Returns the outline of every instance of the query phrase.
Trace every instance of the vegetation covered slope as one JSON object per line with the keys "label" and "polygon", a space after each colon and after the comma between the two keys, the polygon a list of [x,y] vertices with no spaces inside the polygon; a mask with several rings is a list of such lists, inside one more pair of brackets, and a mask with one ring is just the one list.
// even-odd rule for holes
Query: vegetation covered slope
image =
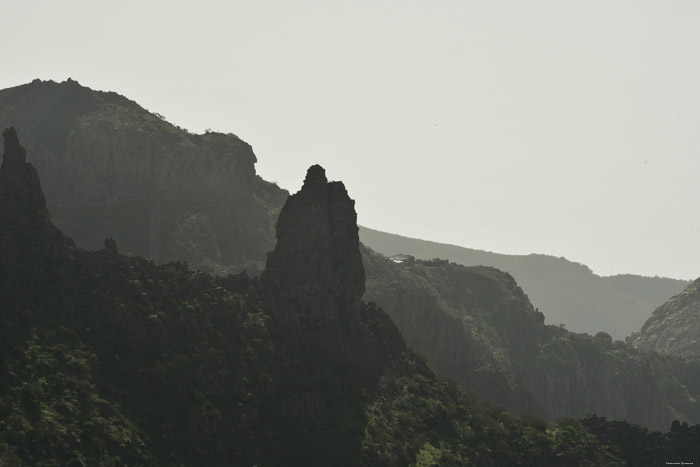
{"label": "vegetation covered slope", "polygon": [[700,278],[691,284],[678,294],[656,309],[638,333],[634,333],[628,341],[635,347],[646,352],[652,351],[664,354],[685,357],[700,357]]}
{"label": "vegetation covered slope", "polygon": [[[147,260],[119,255],[115,241],[107,239],[104,249],[92,253],[78,248],[49,221],[35,170],[25,160],[14,130],[6,130],[0,184],[0,365],[5,376],[0,381],[0,464],[9,466],[268,465],[520,465],[543,466],[637,465],[656,455],[672,460],[700,459],[700,435],[696,427],[681,426],[667,435],[651,434],[637,427],[595,419],[580,421],[565,419],[552,426],[533,416],[517,418],[490,404],[479,404],[451,383],[439,379],[403,343],[393,324],[378,307],[359,303],[363,280],[353,205],[341,184],[327,184],[320,168],[310,170],[303,189],[291,199],[278,224],[279,240],[264,276],[256,281],[243,275],[214,278],[175,262],[159,266]],[[321,233],[309,232],[295,220],[298,216],[322,227]],[[646,446],[651,457],[642,456],[635,446]]]}
{"label": "vegetation covered slope", "polygon": [[629,275],[602,277],[596,275],[586,266],[560,258],[543,255],[505,255],[405,237],[360,227],[360,235],[362,242],[374,250],[387,256],[406,254],[425,260],[440,258],[467,266],[491,266],[511,274],[531,299],[533,304],[545,315],[547,323],[556,325],[563,324],[572,331],[594,334],[600,331],[606,332],[616,339],[622,339],[638,330],[654,309],[688,285],[687,281],[664,278]]}
{"label": "vegetation covered slope", "polygon": [[573,333],[556,326],[545,326],[543,314],[533,308],[525,294],[510,275],[489,267],[466,267],[443,260],[407,260],[399,264],[366,248],[364,255],[367,277],[366,299],[376,301],[391,317],[410,346],[425,355],[436,369],[456,379],[465,388],[484,398],[504,406],[513,413],[533,412],[551,420],[567,415],[582,417],[593,414],[629,420],[655,429],[662,429],[678,418],[695,422],[700,421],[700,408],[697,403],[700,392],[700,362],[642,353],[602,332],[593,336]]}
{"label": "vegetation covered slope", "polygon": [[209,132],[203,135],[194,135],[174,126],[117,93],[93,91],[71,80],[61,83],[35,81],[28,84],[0,91],[0,128],[13,125],[21,135],[42,180],[54,222],[83,248],[99,249],[105,237],[114,237],[124,253],[137,254],[159,262],[174,260],[186,261],[197,268],[219,272],[229,270],[238,271],[245,267],[257,271],[264,262],[266,253],[274,247],[274,221],[288,193],[256,176],[254,165],[256,158],[250,146],[234,135]]}

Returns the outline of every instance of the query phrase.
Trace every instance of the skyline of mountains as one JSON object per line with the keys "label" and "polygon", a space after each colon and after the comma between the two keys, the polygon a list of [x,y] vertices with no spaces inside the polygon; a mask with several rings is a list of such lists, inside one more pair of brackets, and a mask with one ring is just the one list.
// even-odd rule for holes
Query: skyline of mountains
{"label": "skyline of mountains", "polygon": [[[28,134],[24,142],[42,178],[54,221],[84,248],[101,248],[104,237],[115,237],[123,252],[142,255],[158,261],[184,260],[194,267],[216,273],[236,272],[244,268],[257,275],[274,241],[273,225],[287,192],[256,175],[253,149],[233,134],[210,133],[194,136],[140,107],[137,103],[115,93],[94,91],[74,81],[58,83],[39,81],[0,91],[0,125],[12,124]],[[601,278],[582,265],[545,255],[511,256],[422,241],[361,227],[361,240],[373,249],[386,254],[405,253],[424,259],[440,257],[462,264],[495,266],[512,274],[538,309],[544,313],[548,324],[563,324],[575,332],[607,332],[619,340],[638,330],[656,307],[688,285],[686,281],[629,275]]]}
{"label": "skyline of mountains", "polygon": [[440,258],[467,266],[490,266],[510,273],[524,290],[534,305],[545,315],[547,324],[558,325],[562,324],[569,330],[593,335],[601,331],[607,332],[616,339],[621,340],[638,331],[653,311],[670,297],[682,291],[690,282],[658,277],[647,277],[628,274],[602,277],[594,274],[587,266],[564,259],[541,254],[519,255],[509,255],[477,250],[381,232],[361,226],[360,235],[362,241],[377,251],[388,256],[406,254],[425,260]]}
{"label": "skyline of mountains", "polygon": [[[0,122],[17,115],[37,132],[32,139],[42,170],[35,170],[13,129],[5,131],[5,150],[0,175],[0,324],[0,364],[11,376],[0,388],[0,459],[33,463],[47,456],[80,465],[107,454],[115,462],[143,464],[155,459],[183,464],[249,462],[283,466],[303,459],[314,465],[494,464],[525,465],[599,465],[626,462],[634,465],[699,455],[700,429],[686,425],[700,421],[700,360],[642,352],[602,331],[589,336],[548,324],[514,275],[488,266],[462,266],[447,259],[414,259],[405,248],[473,255],[483,264],[490,254],[361,229],[367,241],[362,245],[353,202],[341,182],[329,182],[321,166],[310,166],[301,191],[291,196],[255,175],[253,149],[234,135],[189,135],[120,96],[92,91],[75,83],[37,83],[0,92]],[[673,281],[623,275],[603,284],[584,266],[541,255],[519,258],[496,255],[508,268],[526,263],[523,271],[542,274],[540,284],[559,291],[571,278],[561,271],[569,269],[594,286],[578,291],[584,297],[597,288],[647,300],[659,300],[658,288],[679,286]],[[51,218],[66,224],[81,238],[77,245],[52,224]],[[383,242],[405,254],[393,259],[372,249]],[[114,230],[94,252],[80,249],[80,242],[93,242]],[[52,194],[45,196],[38,180],[48,172]],[[188,260],[208,274],[174,261]],[[51,202],[59,208],[59,216],[51,216]],[[667,430],[672,432],[648,434],[647,429]],[[461,388],[432,369],[455,379]],[[612,423],[604,417],[627,419]]]}

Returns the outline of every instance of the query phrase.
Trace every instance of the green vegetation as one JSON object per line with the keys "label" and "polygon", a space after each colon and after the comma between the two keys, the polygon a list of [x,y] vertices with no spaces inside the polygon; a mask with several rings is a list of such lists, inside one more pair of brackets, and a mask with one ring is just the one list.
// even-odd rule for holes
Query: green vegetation
{"label": "green vegetation", "polygon": [[[160,265],[137,256],[118,254],[117,240],[105,240],[105,248],[91,253],[77,248],[50,223],[36,172],[26,161],[14,130],[7,131],[0,187],[0,375],[0,465],[75,466],[383,465],[574,466],[638,464],[640,445],[696,459],[700,456],[700,429],[676,422],[670,435],[651,434],[635,426],[601,419],[561,419],[553,426],[536,415],[516,416],[459,388],[455,381],[437,376],[425,361],[409,350],[388,315],[374,303],[359,304],[364,274],[356,251],[355,214],[341,184],[331,184],[333,193],[345,195],[332,207],[332,240],[309,235],[309,225],[284,226],[286,248],[274,251],[276,274],[253,280],[244,273],[216,278],[175,261]],[[631,359],[625,348],[602,333],[594,338],[569,336],[562,328],[544,328],[542,314],[534,310],[510,276],[491,268],[462,268],[441,260],[411,263],[407,269],[393,268],[385,258],[366,254],[367,265],[384,273],[368,279],[397,302],[422,329],[423,339],[458,351],[471,376],[495,397],[506,395],[511,403],[526,401],[524,371],[543,370],[532,378],[547,380],[550,363],[539,368],[537,354],[564,354],[563,367],[579,354],[620,360]],[[685,360],[672,360],[673,369],[662,360],[638,362],[651,367],[647,374],[663,374],[663,389],[689,397],[700,371]],[[296,203],[297,213],[286,216],[292,223],[319,211],[329,191],[318,190],[319,177]],[[211,145],[230,144],[229,136],[212,133],[196,137]],[[136,128],[146,131],[167,124],[154,115]],[[94,96],[71,82],[86,97],[75,102],[77,116]],[[196,227],[207,224],[197,212],[186,214]],[[278,190],[256,199],[273,206]],[[330,280],[318,271],[319,262],[332,272]],[[49,128],[48,134],[59,139],[64,128]],[[453,337],[467,337],[468,348],[461,348]],[[647,379],[630,382],[644,389]],[[122,128],[134,122],[124,116]],[[124,99],[110,94],[101,100]],[[327,211],[323,226],[331,223]]]}
{"label": "green vegetation", "polygon": [[[23,290],[2,290],[2,296],[22,300],[22,306],[13,310],[3,302],[1,362],[9,377],[0,385],[0,457],[6,465],[99,465],[227,465],[247,462],[262,465],[347,465],[358,459],[368,465],[469,465],[485,458],[517,465],[545,465],[541,461],[569,451],[573,442],[585,444],[590,436],[586,432],[567,435],[567,444],[559,441],[559,430],[534,416],[515,418],[489,403],[478,403],[449,380],[439,380],[416,355],[405,349],[381,310],[366,305],[364,324],[392,355],[383,358],[387,368],[375,382],[357,384],[353,367],[335,368],[331,358],[305,352],[271,330],[271,318],[256,282],[239,275],[219,279],[191,271],[177,262],[162,266],[137,258],[126,258],[105,250],[95,253],[78,251],[65,263],[64,282],[46,290],[28,283]],[[574,455],[595,463],[610,456],[606,447],[599,445],[593,451]]]}

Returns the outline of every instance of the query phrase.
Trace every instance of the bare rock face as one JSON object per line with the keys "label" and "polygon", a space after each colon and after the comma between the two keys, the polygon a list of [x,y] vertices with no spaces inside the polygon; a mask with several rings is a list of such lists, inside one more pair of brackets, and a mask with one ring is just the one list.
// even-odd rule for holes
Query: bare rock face
{"label": "bare rock face", "polygon": [[15,128],[10,128],[3,131],[4,146],[3,161],[0,167],[0,197],[3,206],[6,210],[5,214],[10,215],[14,213],[18,216],[30,215],[39,216],[47,216],[46,204],[37,173],[33,166],[26,161],[26,149],[20,145]]}
{"label": "bare rock face", "polygon": [[277,226],[277,244],[275,250],[269,253],[263,278],[279,295],[284,309],[280,310],[281,319],[292,332],[300,336],[303,341],[331,349],[339,347],[342,353],[348,353],[360,322],[360,302],[365,288],[365,275],[359,248],[359,240],[354,203],[341,182],[328,183],[323,167],[316,165],[309,168],[302,189],[288,199],[280,214]]}
{"label": "bare rock face", "polygon": [[674,296],[654,311],[652,316],[646,322],[639,333],[634,333],[630,340],[633,346],[644,351],[653,351],[663,354],[685,357],[700,356],[700,278],[691,284],[679,294]]}
{"label": "bare rock face", "polygon": [[590,335],[571,333],[560,327],[544,325],[544,316],[534,308],[510,275],[487,267],[466,267],[439,260],[398,263],[364,248],[367,283],[366,300],[373,300],[385,310],[399,329],[407,344],[425,355],[435,369],[454,378],[467,390],[475,393],[480,398],[502,405],[511,413],[535,413],[551,421],[563,416],[585,417],[589,414],[624,419],[644,425],[651,429],[665,430],[674,419],[683,418],[693,422],[700,417],[696,401],[700,382],[693,364],[637,352],[605,333]]}
{"label": "bare rock face", "polygon": [[286,193],[273,184],[264,181],[254,173],[256,158],[250,146],[234,135],[211,132],[201,135],[191,134],[116,93],[94,91],[71,80],[61,83],[36,81],[28,84],[0,91],[0,128],[14,126],[22,135],[29,159],[41,177],[48,207],[57,226],[83,248],[99,250],[105,237],[114,237],[123,252],[144,256],[159,262],[185,259],[191,266],[219,270],[237,271],[250,264],[262,265],[266,253],[274,247],[273,225]]}

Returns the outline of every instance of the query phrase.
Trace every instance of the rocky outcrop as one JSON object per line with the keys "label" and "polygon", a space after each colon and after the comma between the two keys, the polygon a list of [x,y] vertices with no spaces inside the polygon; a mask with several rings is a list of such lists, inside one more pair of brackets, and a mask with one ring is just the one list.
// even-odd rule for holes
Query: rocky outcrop
{"label": "rocky outcrop", "polygon": [[[9,164],[7,179],[28,190],[18,197],[8,188],[3,196],[15,203],[29,203],[30,220],[9,217],[26,210],[9,209],[2,226],[21,226],[3,246],[1,294],[14,304],[14,284],[31,283],[39,277],[44,288],[53,287],[56,294],[43,293],[51,302],[82,285],[88,300],[74,292],[67,303],[83,302],[85,310],[104,310],[89,327],[108,324],[101,337],[106,341],[116,329],[124,338],[111,340],[120,353],[137,342],[146,353],[156,342],[173,349],[184,342],[200,343],[198,326],[208,329],[218,327],[196,316],[210,297],[231,304],[239,300],[212,286],[204,296],[188,295],[177,290],[207,283],[207,278],[176,270],[172,274],[186,276],[173,288],[168,274],[155,272],[157,267],[124,260],[117,252],[142,253],[154,259],[184,259],[195,265],[215,268],[262,260],[274,243],[272,224],[286,193],[254,176],[254,158],[250,147],[231,134],[190,135],[116,94],[94,92],[75,83],[36,83],[0,92],[0,118],[10,118],[29,128],[28,138],[37,155],[28,154],[48,176],[47,199],[58,223],[75,234],[83,245],[99,248],[106,237],[113,237],[98,254],[56,255],[81,267],[49,269],[46,261],[31,263],[37,252],[59,251],[65,244],[46,221],[46,208],[38,195],[36,174],[21,164]],[[657,373],[633,365],[623,384],[614,380],[627,365],[615,354],[626,350],[609,347],[603,356],[588,356],[585,342],[570,352],[571,335],[546,331],[541,314],[532,307],[512,277],[491,268],[459,268],[444,261],[404,261],[402,271],[385,269],[375,277],[374,292],[366,296],[386,306],[410,343],[429,357],[432,363],[484,397],[504,403],[514,411],[538,411],[552,417],[602,410],[624,403],[613,415],[644,411],[620,393],[629,393],[660,415],[643,415],[641,421],[655,427],[675,414],[658,398]],[[363,389],[371,388],[384,368],[404,364],[400,356],[407,352],[393,325],[375,305],[360,306],[365,277],[357,251],[357,227],[353,204],[341,183],[328,183],[321,167],[311,167],[302,190],[290,198],[278,221],[278,247],[270,254],[261,292],[247,280],[241,280],[246,293],[264,297],[265,310],[274,315],[269,327],[277,342],[291,340],[285,349],[297,349],[291,360],[317,359],[316,369],[284,373],[280,380],[305,384],[325,372],[329,360],[339,368],[333,375],[339,381],[364,378]],[[279,410],[308,430],[323,430],[333,419],[322,415],[333,404],[320,387],[288,392]],[[175,333],[161,332],[162,312],[177,306],[182,327]],[[685,414],[683,385],[672,386],[676,373],[667,374],[677,414]],[[266,318],[252,313],[236,325],[247,330],[265,327]],[[10,143],[9,160],[22,160],[19,144]],[[245,364],[257,369],[270,355]],[[22,277],[9,268],[23,261]],[[250,335],[251,351],[262,337]],[[234,389],[238,379],[232,377],[226,389]],[[25,240],[22,254],[12,251]],[[607,375],[601,385],[593,382],[601,375]],[[237,337],[234,330],[222,340]],[[411,284],[401,282],[411,274]],[[559,341],[563,347],[546,345]]]}
{"label": "rocky outcrop", "polygon": [[26,150],[20,143],[14,127],[3,131],[4,150],[0,171],[0,287],[11,293],[16,290],[15,285],[25,279],[18,271],[18,265],[23,264],[30,267],[41,278],[50,273],[46,267],[35,264],[35,259],[39,257],[49,260],[63,258],[74,243],[64,236],[49,220],[49,215],[37,173],[33,166],[26,161]]}
{"label": "rocky outcrop", "polygon": [[44,197],[37,173],[33,166],[26,161],[26,149],[20,145],[15,128],[10,128],[3,131],[4,149],[2,164],[0,168],[0,204],[4,211],[4,225],[12,220],[10,216],[17,218],[47,218],[48,214]]}
{"label": "rocky outcrop", "polygon": [[349,354],[352,340],[356,340],[360,317],[360,303],[365,287],[365,275],[359,248],[359,242],[354,201],[350,199],[342,182],[328,182],[323,167],[315,165],[309,168],[302,188],[299,192],[289,197],[280,214],[277,224],[277,246],[269,253],[262,280],[277,292],[282,309],[280,317],[294,333],[300,335],[303,339],[326,348],[339,348],[342,353]]}
{"label": "rocky outcrop", "polygon": [[202,135],[192,135],[144,109],[134,102],[116,94],[94,91],[71,80],[61,83],[37,81],[29,84],[0,91],[0,125],[14,125],[22,134],[30,159],[41,177],[48,205],[55,223],[82,247],[99,250],[105,237],[114,237],[123,252],[141,255],[160,262],[177,259],[214,272],[239,269],[248,266],[259,269],[264,261],[265,255],[274,245],[274,221],[286,195],[284,191],[255,175],[256,158],[250,145],[231,134],[209,133]]}
{"label": "rocky outcrop", "polygon": [[653,351],[663,354],[685,357],[693,357],[700,356],[700,279],[698,279],[681,292],[656,309],[653,314],[646,322],[639,333],[634,333],[629,340],[634,347],[647,352]]}

